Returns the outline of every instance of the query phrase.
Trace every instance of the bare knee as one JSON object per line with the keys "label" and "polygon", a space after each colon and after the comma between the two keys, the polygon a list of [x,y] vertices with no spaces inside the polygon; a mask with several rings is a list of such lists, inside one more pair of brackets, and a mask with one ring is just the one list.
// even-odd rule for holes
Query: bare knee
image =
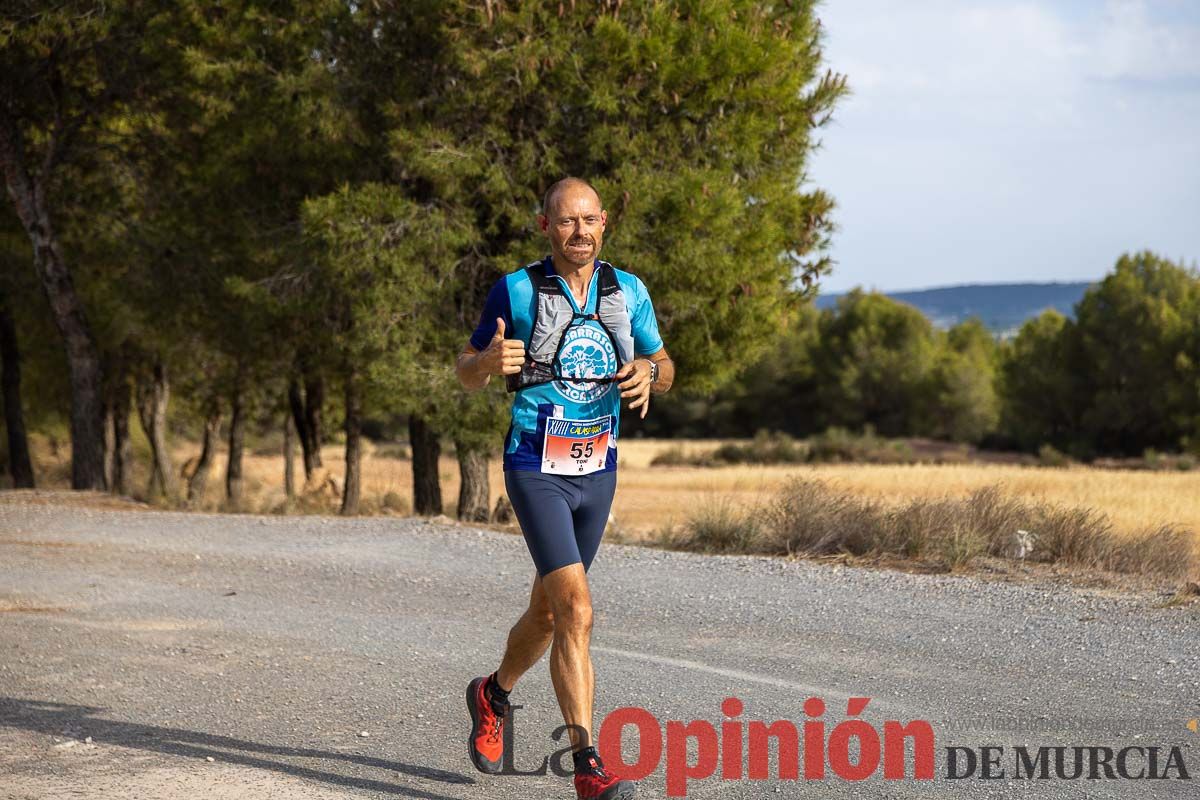
{"label": "bare knee", "polygon": [[554,630],[555,624],[555,617],[552,611],[548,608],[540,608],[530,607],[526,613],[526,617],[532,626],[541,632],[546,633],[550,633]]}
{"label": "bare knee", "polygon": [[562,603],[557,613],[553,615],[556,633],[574,635],[586,635],[591,633],[593,621],[593,612],[589,597],[583,596],[575,596]]}

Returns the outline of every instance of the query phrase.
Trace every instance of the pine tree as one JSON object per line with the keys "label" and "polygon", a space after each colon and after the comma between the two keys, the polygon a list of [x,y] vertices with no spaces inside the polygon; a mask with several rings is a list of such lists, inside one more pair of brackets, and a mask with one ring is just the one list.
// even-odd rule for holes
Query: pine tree
{"label": "pine tree", "polygon": [[[387,178],[419,201],[457,210],[472,224],[469,247],[455,265],[453,300],[429,326],[453,334],[425,351],[448,364],[473,326],[488,288],[499,276],[544,254],[534,220],[545,188],[567,174],[594,182],[611,216],[605,258],[642,276],[652,292],[668,348],[681,367],[680,387],[704,392],[723,384],[772,342],[788,309],[829,265],[820,252],[831,231],[832,199],[804,183],[816,133],[845,89],[844,78],[821,70],[821,33],[812,2],[772,3],[744,0],[669,3],[663,2],[480,3],[453,1],[361,5],[353,25],[359,36],[343,35],[337,61],[357,105],[380,110],[369,118],[390,144],[394,173]],[[411,409],[421,426],[463,431],[482,418],[495,421],[501,402],[487,396],[451,407]],[[460,436],[460,453],[477,451]],[[464,466],[463,477],[487,471]],[[362,46],[362,31],[370,31],[370,46]]]}
{"label": "pine tree", "polygon": [[593,181],[611,215],[605,257],[638,273],[650,288],[684,387],[700,390],[716,387],[765,347],[779,329],[782,312],[797,299],[794,286],[809,284],[829,266],[819,252],[831,229],[832,200],[824,193],[803,185],[817,130],[845,90],[844,78],[821,71],[821,33],[812,2],[774,3],[745,0],[643,2],[512,3],[447,2],[439,5],[440,24],[413,71],[424,78],[420,102],[395,106],[394,158],[404,176],[434,195],[471,210],[480,234],[477,287],[543,254],[533,218],[547,185],[567,174]]}
{"label": "pine tree", "polygon": [[64,171],[94,161],[107,124],[114,115],[149,111],[170,85],[159,79],[159,71],[178,56],[179,49],[169,3],[115,1],[107,3],[68,2],[50,5],[32,0],[14,0],[5,4],[0,20],[0,168],[18,216],[32,244],[33,261],[54,314],[68,362],[71,385],[72,487],[79,489],[104,488],[104,440],[102,426],[102,368],[95,335],[77,288],[70,257],[62,242],[63,206],[71,202],[62,189]]}

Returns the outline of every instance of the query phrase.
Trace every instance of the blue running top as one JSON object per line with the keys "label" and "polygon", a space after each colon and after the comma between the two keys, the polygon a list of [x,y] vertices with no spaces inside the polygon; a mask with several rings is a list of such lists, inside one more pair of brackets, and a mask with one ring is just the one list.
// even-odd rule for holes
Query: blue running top
{"label": "blue running top", "polygon": [[[608,416],[611,420],[611,434],[603,472],[616,470],[616,445],[620,408],[620,391],[616,382],[576,382],[553,381],[522,389],[514,394],[510,427],[506,435],[503,462],[505,470],[541,471],[546,420],[554,417],[572,420],[593,420]],[[477,350],[485,349],[496,332],[496,318],[505,320],[506,337],[530,342],[536,299],[535,291],[526,269],[520,269],[499,279],[490,291],[478,325],[469,342]],[[596,321],[587,321],[569,328],[563,338],[560,354],[564,374],[611,376],[616,371],[617,356],[611,340]],[[636,357],[648,356],[662,349],[663,345],[650,297],[643,282],[631,273],[615,269],[630,317]],[[547,256],[540,264],[546,276],[559,280],[576,313],[593,315],[597,310],[599,268],[594,271],[583,309],[579,307],[565,281],[554,270],[551,258]]]}

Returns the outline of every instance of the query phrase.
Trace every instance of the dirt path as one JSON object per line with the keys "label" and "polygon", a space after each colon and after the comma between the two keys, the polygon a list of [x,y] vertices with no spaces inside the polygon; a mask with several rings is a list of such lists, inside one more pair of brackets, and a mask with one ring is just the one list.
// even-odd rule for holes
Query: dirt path
{"label": "dirt path", "polygon": [[[525,598],[532,571],[521,537],[410,519],[203,515],[90,508],[0,493],[0,798],[539,798],[573,798],[569,778],[488,776],[473,772],[466,758],[462,689],[470,678],[493,669],[509,627]],[[804,781],[694,780],[688,797],[930,798],[935,797],[1153,798],[1200,796],[1196,780],[945,780],[945,747],[1004,745],[1009,769],[1015,745],[1159,746],[1176,746],[1193,776],[1200,779],[1200,736],[1185,726],[1200,715],[1200,607],[1159,608],[1155,597],[744,557],[717,558],[606,545],[590,573],[597,614],[594,638],[598,722],[617,706],[640,705],[660,720],[707,720],[720,728],[724,698],[743,700],[742,721],[804,720],[803,700],[822,696],[828,730],[843,721],[848,696],[873,698],[861,717],[881,731],[885,720],[928,719],[937,737],[935,780]],[[559,722],[545,660],[517,687],[516,767],[527,771],[560,746],[552,737]],[[663,765],[642,782],[642,797],[665,796]]]}

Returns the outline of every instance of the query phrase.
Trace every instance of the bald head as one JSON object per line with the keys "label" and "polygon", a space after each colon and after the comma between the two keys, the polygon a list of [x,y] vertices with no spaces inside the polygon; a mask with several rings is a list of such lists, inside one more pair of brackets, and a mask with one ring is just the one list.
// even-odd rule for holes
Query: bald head
{"label": "bald head", "polygon": [[543,202],[543,213],[538,216],[538,225],[549,240],[556,269],[562,274],[564,270],[588,268],[597,256],[602,245],[607,218],[598,194],[588,182],[578,178],[568,177],[556,182],[547,189]]}
{"label": "bald head", "polygon": [[580,178],[574,177],[566,177],[555,182],[545,192],[542,205],[542,214],[550,217],[553,205],[564,191],[571,189],[579,189],[588,191],[594,196],[598,207],[603,207],[598,193],[590,183]]}

